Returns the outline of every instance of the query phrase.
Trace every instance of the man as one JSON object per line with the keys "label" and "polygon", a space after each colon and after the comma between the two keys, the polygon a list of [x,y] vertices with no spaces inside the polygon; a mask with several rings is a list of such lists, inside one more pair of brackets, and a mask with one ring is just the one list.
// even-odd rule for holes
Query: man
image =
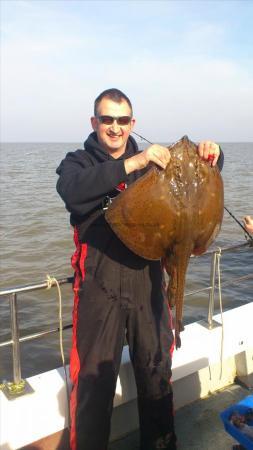
{"label": "man", "polygon": [[250,216],[245,216],[243,220],[244,225],[246,229],[249,233],[253,233],[253,218]]}
{"label": "man", "polygon": [[[170,382],[171,374],[171,355],[174,343],[171,320],[166,297],[160,261],[148,261],[135,255],[121,243],[105,221],[104,212],[115,196],[142,175],[150,161],[165,169],[170,160],[170,154],[167,148],[159,145],[152,145],[139,153],[135,140],[130,135],[135,123],[131,102],[125,94],[116,89],[107,89],[96,98],[91,124],[94,131],[85,142],[84,149],[68,154],[56,171],[60,176],[56,187],[71,214],[70,219],[75,230],[74,236],[77,249],[72,259],[72,264],[75,270],[73,324],[73,342],[70,365],[73,388],[71,396],[71,450],[106,450],[109,438],[111,416],[116,383],[125,337],[128,343],[137,386],[140,427],[140,450],[176,449],[176,439],[174,429],[172,391]],[[219,146],[209,141],[200,143],[198,152],[206,160],[212,155],[212,165],[221,160]]]}

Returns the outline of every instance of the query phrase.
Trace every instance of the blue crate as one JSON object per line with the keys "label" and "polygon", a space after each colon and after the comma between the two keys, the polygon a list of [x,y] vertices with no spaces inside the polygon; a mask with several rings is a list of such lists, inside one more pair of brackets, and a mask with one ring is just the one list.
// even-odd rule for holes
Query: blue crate
{"label": "blue crate", "polygon": [[[244,447],[248,450],[253,450],[253,440],[241,432],[239,428],[230,423],[229,419],[232,413],[236,411],[240,414],[245,414],[249,409],[253,409],[253,395],[249,395],[239,402],[228,408],[219,414],[224,424],[225,430],[232,436]],[[253,420],[248,424],[253,425]]]}

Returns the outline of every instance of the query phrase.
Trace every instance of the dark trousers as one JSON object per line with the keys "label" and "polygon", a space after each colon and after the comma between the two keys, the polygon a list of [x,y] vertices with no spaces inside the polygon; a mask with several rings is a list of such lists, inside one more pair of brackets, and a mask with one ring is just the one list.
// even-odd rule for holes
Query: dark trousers
{"label": "dark trousers", "polygon": [[[75,287],[75,303],[73,315],[73,345],[70,364],[73,387],[71,398],[71,446],[72,450],[106,450],[108,446],[113,400],[125,337],[128,343],[137,386],[140,429],[140,450],[176,449],[176,439],[174,431],[173,396],[170,382],[171,374],[171,353],[174,340],[171,328],[171,320],[166,298],[162,284],[162,273],[159,262],[152,262],[139,269],[121,266],[117,272],[107,267],[108,277],[101,277],[98,268],[92,270],[88,265],[83,273],[76,274]],[[87,253],[87,247],[82,250]]]}

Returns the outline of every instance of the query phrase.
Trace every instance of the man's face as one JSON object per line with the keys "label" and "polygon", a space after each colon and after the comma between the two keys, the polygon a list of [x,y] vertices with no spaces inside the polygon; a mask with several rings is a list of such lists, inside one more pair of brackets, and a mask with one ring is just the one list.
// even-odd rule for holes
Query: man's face
{"label": "man's face", "polygon": [[126,116],[131,116],[132,112],[128,104],[124,99],[119,103],[113,101],[105,97],[101,101],[98,106],[97,117],[92,117],[91,122],[93,130],[96,131],[98,137],[98,141],[103,147],[106,151],[114,157],[118,157],[124,153],[129,135],[134,125],[135,121],[133,118],[129,123],[130,124],[122,125],[118,124],[115,119],[112,124],[101,123],[98,117],[103,116],[121,117]]}

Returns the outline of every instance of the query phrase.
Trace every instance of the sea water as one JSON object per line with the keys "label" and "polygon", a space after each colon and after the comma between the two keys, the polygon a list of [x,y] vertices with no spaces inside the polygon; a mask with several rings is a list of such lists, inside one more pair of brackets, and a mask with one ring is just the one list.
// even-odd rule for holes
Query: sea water
{"label": "sea water", "polygon": [[[55,170],[67,152],[82,148],[82,144],[62,143],[8,143],[1,146],[0,162],[1,188],[0,212],[1,216],[1,275],[0,288],[45,281],[47,275],[61,277],[73,275],[69,259],[74,251],[73,231],[69,223],[69,215],[55,189],[57,178]],[[244,215],[253,214],[253,143],[221,143],[225,155],[225,163],[222,173],[225,191],[225,205],[240,221]],[[20,336],[43,330],[58,327],[58,299],[56,289],[18,294],[18,305]],[[58,333],[21,344],[22,377],[28,376],[61,365]],[[237,277],[253,273],[253,249],[243,248],[242,250],[222,255],[221,260],[222,284]],[[211,255],[198,258],[191,258],[186,279],[186,293],[209,286]],[[222,289],[223,308],[228,309],[253,300],[253,278],[240,283],[232,283]],[[244,232],[232,218],[225,212],[221,231],[212,248],[233,246],[234,244],[246,242]],[[184,324],[207,317],[208,291],[192,296],[186,296],[184,310]],[[8,298],[0,297],[0,342],[10,339],[10,315]],[[11,347],[0,348],[0,379],[12,378]],[[71,285],[62,288],[63,296],[63,310],[64,324],[71,324],[73,299]],[[65,353],[68,358],[71,341],[71,331],[65,331],[64,336]],[[214,310],[218,312],[218,301]]]}

